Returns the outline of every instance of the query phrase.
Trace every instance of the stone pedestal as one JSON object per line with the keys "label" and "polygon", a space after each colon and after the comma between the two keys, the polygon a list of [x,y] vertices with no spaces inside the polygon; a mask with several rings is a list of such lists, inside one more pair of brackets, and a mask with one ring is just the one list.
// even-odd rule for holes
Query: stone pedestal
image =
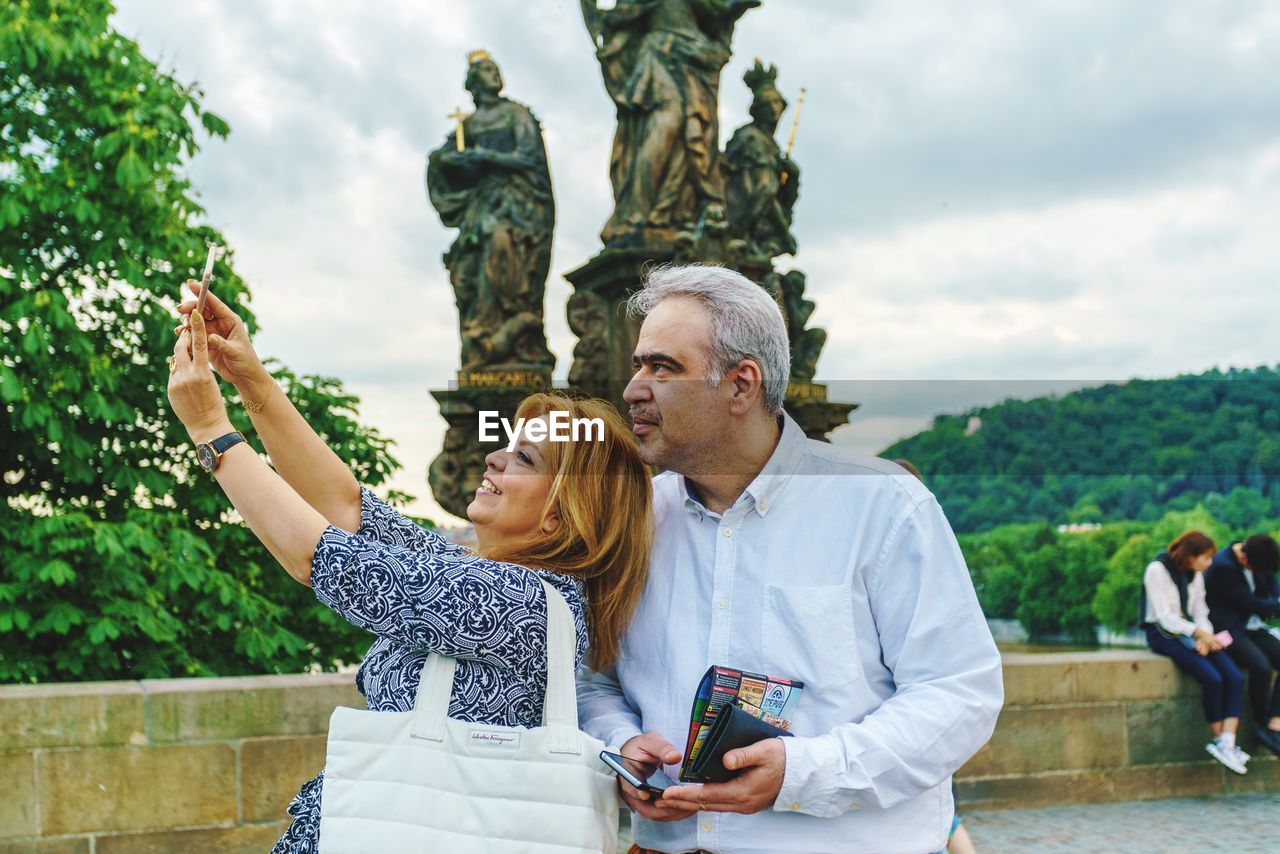
{"label": "stone pedestal", "polygon": [[625,306],[628,297],[638,286],[647,267],[671,261],[671,251],[637,246],[624,248],[607,248],[565,277],[575,289],[568,306],[569,327],[579,339],[574,349],[574,360],[569,375],[570,387],[610,401],[625,415],[627,408],[621,396],[633,372],[632,357],[641,322],[627,316]]}
{"label": "stone pedestal", "polygon": [[[625,416],[627,408],[621,394],[634,371],[631,361],[640,326],[640,322],[626,316],[625,301],[638,285],[648,267],[671,260],[671,252],[646,247],[606,248],[581,267],[565,275],[575,290],[568,307],[570,329],[579,337],[569,378],[572,388],[612,401]],[[810,438],[824,439],[831,430],[845,422],[858,404],[828,402],[826,385],[793,379],[787,388],[786,407]],[[767,259],[747,259],[739,271],[758,284],[771,270]]]}
{"label": "stone pedestal", "polygon": [[845,403],[831,402],[827,400],[827,387],[822,384],[800,380],[792,380],[788,385],[785,401],[785,409],[795,420],[809,438],[826,441],[828,433],[837,427],[848,422],[849,414],[860,406],[856,403]]}
{"label": "stone pedestal", "polygon": [[441,414],[448,424],[441,453],[430,464],[428,478],[434,497],[441,506],[453,515],[464,518],[485,470],[484,456],[502,446],[501,442],[480,443],[479,438],[479,412],[494,411],[511,421],[520,402],[530,393],[547,389],[551,384],[551,368],[544,366],[511,365],[472,371],[460,371],[454,389],[430,391],[440,406]]}

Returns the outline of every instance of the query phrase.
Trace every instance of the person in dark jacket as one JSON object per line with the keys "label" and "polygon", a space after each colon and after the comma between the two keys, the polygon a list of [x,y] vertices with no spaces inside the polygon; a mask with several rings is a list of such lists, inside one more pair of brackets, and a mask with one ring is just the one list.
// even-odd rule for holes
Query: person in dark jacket
{"label": "person in dark jacket", "polygon": [[1280,680],[1275,679],[1280,667],[1280,631],[1267,625],[1266,620],[1280,615],[1280,585],[1277,581],[1277,571],[1280,567],[1280,545],[1268,534],[1255,534],[1243,542],[1234,542],[1217,553],[1205,577],[1206,596],[1210,609],[1210,620],[1217,629],[1230,631],[1234,642],[1226,650],[1234,661],[1247,672],[1249,694],[1259,741],[1280,756]]}

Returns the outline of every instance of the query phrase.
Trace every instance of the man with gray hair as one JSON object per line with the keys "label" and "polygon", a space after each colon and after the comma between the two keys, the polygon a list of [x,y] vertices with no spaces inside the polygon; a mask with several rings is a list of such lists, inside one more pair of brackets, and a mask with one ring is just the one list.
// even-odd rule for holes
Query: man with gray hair
{"label": "man with gray hair", "polygon": [[620,781],[623,799],[635,814],[636,851],[782,852],[935,851],[944,847],[953,812],[949,777],[990,737],[1002,700],[1000,661],[953,534],[931,492],[895,464],[808,439],[782,408],[789,371],[788,339],[779,307],[766,292],[737,273],[717,266],[657,268],[633,296],[629,308],[644,319],[634,356],[636,371],[625,392],[644,460],[667,470],[654,480],[656,532],[648,585],[622,646],[616,668],[584,677],[578,687],[583,728],[629,757],[675,773],[690,726],[689,710],[702,675],[713,664],[803,681],[805,688],[791,718],[791,738],[772,738],[724,754],[724,766],[737,774],[728,782],[676,786],[655,798]]}

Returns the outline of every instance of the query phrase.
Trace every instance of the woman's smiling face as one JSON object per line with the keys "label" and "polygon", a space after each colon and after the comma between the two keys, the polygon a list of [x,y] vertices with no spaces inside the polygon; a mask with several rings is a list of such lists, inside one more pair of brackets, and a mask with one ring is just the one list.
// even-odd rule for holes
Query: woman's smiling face
{"label": "woman's smiling face", "polygon": [[[526,438],[529,425],[535,421],[543,422],[543,436],[550,435],[545,416],[528,421],[513,451],[501,449],[486,455],[486,468],[473,500],[467,509],[467,515],[475,527],[478,548],[482,550],[502,541],[531,536],[538,532],[553,479],[546,457],[547,441],[531,442]],[[552,517],[547,524],[556,524]]]}

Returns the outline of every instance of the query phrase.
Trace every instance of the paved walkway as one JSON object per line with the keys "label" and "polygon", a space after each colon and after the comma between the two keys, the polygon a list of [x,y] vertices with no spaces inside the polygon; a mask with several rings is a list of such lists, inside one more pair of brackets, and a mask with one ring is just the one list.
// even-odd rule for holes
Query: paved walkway
{"label": "paved walkway", "polygon": [[1127,852],[1186,851],[1222,851],[1237,854],[1280,851],[1280,793],[1271,793],[1104,804],[1096,804],[962,813],[963,821],[980,853],[1014,852],[1103,851],[1113,854]]}
{"label": "paved walkway", "polygon": [[[1145,854],[1164,851],[1207,852],[1218,851],[1245,854],[1280,851],[1280,793],[1194,798],[961,813],[965,824],[980,854],[1004,854],[1008,852],[1106,852],[1110,854]],[[619,850],[624,853],[632,840],[625,808]]]}

